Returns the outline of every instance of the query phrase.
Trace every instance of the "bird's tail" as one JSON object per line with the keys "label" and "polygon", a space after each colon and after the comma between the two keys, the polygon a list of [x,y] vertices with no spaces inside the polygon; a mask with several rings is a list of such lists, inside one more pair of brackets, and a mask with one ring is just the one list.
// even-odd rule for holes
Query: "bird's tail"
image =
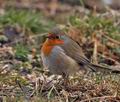
{"label": "bird's tail", "polygon": [[91,71],[98,72],[111,73],[115,73],[120,74],[120,68],[116,68],[109,66],[103,66],[95,64],[91,63],[93,64],[90,64],[86,67],[90,67],[89,68],[93,70]]}

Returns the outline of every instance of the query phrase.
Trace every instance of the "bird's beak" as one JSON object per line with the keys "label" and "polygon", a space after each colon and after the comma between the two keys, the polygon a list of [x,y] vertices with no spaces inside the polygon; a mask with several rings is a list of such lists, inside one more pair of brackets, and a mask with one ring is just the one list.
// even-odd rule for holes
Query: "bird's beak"
{"label": "bird's beak", "polygon": [[47,36],[46,34],[45,38],[49,38],[48,34]]}
{"label": "bird's beak", "polygon": [[54,35],[51,34],[48,34],[47,36],[46,34],[46,38],[50,38]]}

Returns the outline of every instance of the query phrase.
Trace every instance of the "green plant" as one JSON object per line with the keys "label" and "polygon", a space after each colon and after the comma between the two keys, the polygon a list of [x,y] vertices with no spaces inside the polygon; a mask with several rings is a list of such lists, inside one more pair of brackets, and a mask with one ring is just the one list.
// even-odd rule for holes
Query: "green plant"
{"label": "green plant", "polygon": [[88,36],[92,34],[96,31],[100,31],[99,30],[108,34],[108,36],[113,37],[111,38],[118,40],[119,42],[120,38],[120,30],[118,26],[115,26],[113,20],[109,19],[108,19],[101,17],[90,15],[89,14],[86,18],[82,19],[79,19],[81,18],[75,16],[71,16],[69,19],[69,21],[71,25],[76,27],[80,29],[82,33]]}
{"label": "green plant", "polygon": [[17,44],[15,47],[15,57],[20,60],[25,61],[27,60],[27,56],[29,52],[26,46],[24,46],[21,44]]}
{"label": "green plant", "polygon": [[16,24],[25,29],[27,29],[33,32],[34,33],[38,33],[43,32],[49,30],[47,29],[54,25],[54,23],[48,20],[47,20],[44,18],[43,17],[41,13],[37,12],[22,10],[17,10],[11,9],[7,11],[6,11],[4,15],[0,16],[0,25],[16,25]]}

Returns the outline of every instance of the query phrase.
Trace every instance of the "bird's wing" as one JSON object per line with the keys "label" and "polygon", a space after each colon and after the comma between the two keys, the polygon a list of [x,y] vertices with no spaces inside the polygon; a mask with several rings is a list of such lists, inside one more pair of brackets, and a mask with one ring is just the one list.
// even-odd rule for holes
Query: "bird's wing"
{"label": "bird's wing", "polygon": [[86,58],[86,57],[83,52],[81,47],[74,41],[70,38],[66,37],[65,39],[67,40],[65,41],[64,45],[61,45],[61,46],[64,50],[67,55],[71,57],[77,61],[77,63],[82,64],[87,64],[91,62]]}
{"label": "bird's wing", "polygon": [[82,48],[74,41],[70,38],[66,38],[67,40],[64,45],[61,46],[64,50],[66,54],[72,58],[77,61],[78,64],[82,66],[83,64],[83,67],[88,69],[88,68],[92,70],[92,71],[96,71],[105,72],[103,71],[108,72],[120,73],[120,69],[116,69],[109,67],[98,65],[94,64],[89,61],[89,59],[87,59],[83,52]]}
{"label": "bird's wing", "polygon": [[86,66],[90,64],[90,62],[86,57],[83,52],[81,47],[74,41],[70,38],[65,36],[66,37],[64,41],[65,41],[63,46],[62,44],[61,46],[63,50],[64,48],[64,51],[66,54],[67,55],[73,59],[83,68],[85,68],[85,71],[87,69],[88,70],[97,71],[92,67],[91,66],[85,67]]}

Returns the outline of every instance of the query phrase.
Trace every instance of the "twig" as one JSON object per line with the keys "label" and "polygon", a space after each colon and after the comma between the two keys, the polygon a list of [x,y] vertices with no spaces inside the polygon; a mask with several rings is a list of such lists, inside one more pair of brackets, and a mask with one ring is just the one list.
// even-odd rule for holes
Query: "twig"
{"label": "twig", "polygon": [[19,81],[19,80],[16,79],[16,82],[22,91],[25,97],[26,97],[26,93],[23,87]]}
{"label": "twig", "polygon": [[97,49],[98,43],[97,38],[94,37],[93,41],[94,39],[94,46],[93,55],[93,59],[94,63],[98,64],[96,63],[98,63],[97,60]]}
{"label": "twig", "polygon": [[[42,91],[42,90],[39,89],[42,88],[43,90],[44,85],[44,81],[43,83],[40,88],[40,78],[38,78],[37,80],[36,78],[35,88],[32,93],[31,93],[29,97],[32,97],[35,93],[37,96],[39,92],[41,95]],[[38,91],[40,90],[40,92]]]}
{"label": "twig", "polygon": [[98,53],[98,55],[104,58],[112,61],[116,63],[114,64],[120,64],[120,63],[112,58],[109,57],[102,54]]}
{"label": "twig", "polygon": [[112,42],[118,45],[120,45],[120,42],[111,38],[105,34],[102,34],[102,36],[106,38]]}
{"label": "twig", "polygon": [[0,71],[0,75],[5,69],[6,71],[6,66],[4,69],[3,67]]}
{"label": "twig", "polygon": [[115,98],[115,96],[104,96],[100,97],[96,97],[88,99],[86,99],[79,102],[88,102],[94,100],[98,100],[108,98]]}
{"label": "twig", "polygon": [[41,34],[37,34],[29,37],[33,38],[40,37],[47,35],[49,33],[43,33]]}
{"label": "twig", "polygon": [[[6,70],[8,69],[8,65],[4,65],[6,66],[2,66],[4,67],[0,69],[0,73],[1,73]],[[6,73],[10,71],[9,69]]]}
{"label": "twig", "polygon": [[[62,100],[58,91],[54,85],[53,87],[59,97],[59,102],[63,102],[60,100]],[[67,100],[66,102],[68,102]]]}
{"label": "twig", "polygon": [[32,97],[33,97],[34,93],[35,95],[36,90],[34,89],[32,93],[30,94],[29,98]]}
{"label": "twig", "polygon": [[[14,41],[13,40],[12,42],[8,44],[4,44],[7,46],[13,44],[15,44],[23,40],[25,38],[22,38],[18,39]],[[34,38],[41,37],[47,35],[47,33],[41,33],[43,34],[38,34],[31,36],[30,37],[30,38]],[[1,51],[3,51],[2,49]]]}
{"label": "twig", "polygon": [[2,47],[4,48],[0,48],[0,53],[5,52],[9,52],[7,51],[13,50],[9,47]]}

